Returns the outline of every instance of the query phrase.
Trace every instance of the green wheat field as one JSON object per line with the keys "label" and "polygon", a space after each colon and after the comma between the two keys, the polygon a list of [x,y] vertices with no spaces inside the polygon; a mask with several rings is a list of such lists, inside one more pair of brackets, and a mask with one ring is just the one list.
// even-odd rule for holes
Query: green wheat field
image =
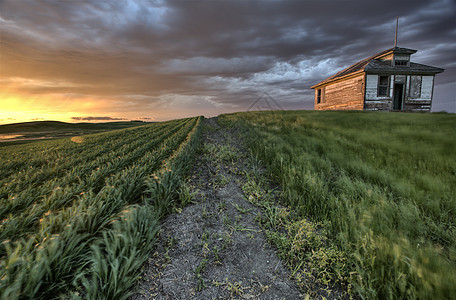
{"label": "green wheat field", "polygon": [[178,191],[182,173],[187,171],[198,147],[201,118],[190,118],[129,128],[102,133],[0,148],[1,175],[0,188],[0,267],[0,294],[2,299],[53,299],[58,297],[77,299],[123,299],[137,278],[138,270],[149,256],[158,227],[158,221],[165,214],[170,202]]}

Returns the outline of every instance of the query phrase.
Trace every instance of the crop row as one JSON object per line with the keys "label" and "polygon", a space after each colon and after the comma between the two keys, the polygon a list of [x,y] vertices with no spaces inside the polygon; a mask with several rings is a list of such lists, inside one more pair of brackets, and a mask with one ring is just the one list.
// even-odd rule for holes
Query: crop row
{"label": "crop row", "polygon": [[[90,136],[78,137],[74,138],[75,141],[84,141],[80,147],[75,147],[75,143],[70,141],[70,139],[61,139],[42,142],[19,145],[12,147],[8,147],[0,151],[0,160],[5,165],[0,171],[0,178],[2,178],[2,183],[10,175],[14,175],[21,171],[24,172],[31,168],[39,168],[43,166],[47,168],[53,165],[62,167],[67,159],[72,159],[76,163],[82,151],[90,149],[97,149],[97,146],[106,145],[105,150],[112,150],[110,146],[114,143],[128,142],[130,136],[133,137],[140,134],[148,134],[142,127],[135,127],[120,131],[113,131],[100,134],[94,138]],[[149,133],[164,127],[170,126],[170,123],[165,122],[163,123],[158,123],[148,126]],[[118,139],[124,135],[125,140]],[[45,142],[46,146],[42,147]]]}
{"label": "crop row", "polygon": [[[45,214],[52,211],[56,211],[73,202],[77,196],[90,191],[97,193],[105,183],[106,178],[114,176],[131,163],[136,161],[152,151],[159,145],[167,139],[171,138],[185,124],[180,124],[161,135],[145,142],[136,149],[130,152],[126,152],[114,158],[109,162],[103,166],[91,172],[87,172],[83,166],[73,168],[74,171],[59,178],[53,179],[38,188],[31,187],[20,194],[20,197],[10,197],[2,209],[25,207],[25,210],[18,214],[9,213],[3,220],[0,229],[0,241],[2,242],[14,236],[16,239],[30,234],[38,228],[38,224]],[[0,254],[4,255],[4,248],[0,246]]]}
{"label": "crop row", "polygon": [[[103,144],[95,147],[91,147],[81,153],[79,156],[84,157],[85,154],[90,154],[84,160],[84,162],[75,162],[69,158],[70,162],[64,163],[73,167],[65,172],[60,168],[51,168],[38,170],[35,174],[31,173],[30,176],[25,176],[14,178],[5,188],[5,192],[10,196],[1,200],[0,218],[4,218],[8,214],[20,212],[23,208],[38,202],[38,199],[44,199],[45,202],[54,203],[49,197],[56,195],[65,195],[70,197],[90,189],[99,189],[107,175],[119,170],[145,153],[178,130],[184,124],[179,124],[171,128],[164,128],[152,134],[138,136],[132,141],[128,138],[129,143],[125,144],[121,141],[108,145]],[[42,177],[43,172],[49,180],[42,180],[38,183],[30,178]],[[106,150],[103,155],[92,148],[101,148]],[[91,148],[99,156],[90,156]],[[17,185],[24,186],[22,190],[17,189]],[[146,142],[143,141],[146,136],[147,138]],[[53,174],[53,178],[48,176]],[[26,186],[29,181],[30,186]]]}
{"label": "crop row", "polygon": [[[83,143],[75,143],[68,139],[59,141],[60,147],[51,151],[46,148],[40,151],[30,150],[35,151],[33,156],[29,154],[15,153],[17,151],[8,151],[9,148],[1,149],[9,156],[8,160],[4,161],[6,167],[1,170],[7,170],[12,173],[8,176],[2,176],[0,183],[0,196],[2,199],[6,193],[10,194],[18,190],[22,189],[24,185],[28,186],[39,184],[48,178],[52,178],[59,174],[80,165],[106,154],[105,160],[120,155],[117,153],[124,153],[126,149],[121,148],[126,147],[133,149],[142,138],[151,135],[150,138],[155,138],[153,136],[166,130],[172,124],[166,124],[159,126],[154,124],[135,132],[126,131],[121,135],[110,132],[103,135],[99,144],[97,144],[90,138],[84,137],[80,137]],[[21,168],[14,169],[8,166],[8,164],[15,164],[19,161],[22,165]],[[136,145],[131,144],[136,142]]]}
{"label": "crop row", "polygon": [[[184,146],[190,143],[195,149],[195,142],[189,143],[196,138],[200,120],[196,118],[173,121],[170,126],[155,135],[144,135],[138,128],[133,140],[138,141],[137,150],[123,153],[113,162],[109,162],[76,182],[69,180],[65,186],[61,184],[21,213],[14,215],[3,224],[1,230],[3,237],[16,240],[6,240],[2,243],[6,254],[1,261],[0,282],[0,292],[8,298],[52,298],[63,292],[75,283],[80,292],[90,298],[91,293],[95,293],[92,299],[108,297],[109,291],[103,291],[104,287],[113,284],[120,287],[123,280],[131,283],[131,275],[138,269],[131,267],[142,263],[138,253],[144,258],[150,249],[157,227],[158,217],[153,206],[143,202],[142,195],[146,187],[145,183],[151,174],[185,155],[177,155]],[[118,255],[120,251],[134,261],[117,262],[117,270],[125,270],[124,278],[111,279],[104,285],[96,285],[84,274],[98,270],[94,263],[112,266],[106,259],[121,259]],[[148,131],[148,126],[141,126],[142,130]],[[88,139],[97,139],[95,134]],[[117,139],[122,139],[124,135],[120,134]],[[125,289],[121,289],[119,293],[125,293]],[[122,246],[115,249],[115,245]]]}

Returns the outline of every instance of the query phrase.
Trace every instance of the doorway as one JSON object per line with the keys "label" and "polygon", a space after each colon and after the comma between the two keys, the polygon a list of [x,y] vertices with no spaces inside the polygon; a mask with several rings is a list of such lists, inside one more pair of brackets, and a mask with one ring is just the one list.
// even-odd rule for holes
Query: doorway
{"label": "doorway", "polygon": [[394,110],[402,110],[403,98],[404,84],[395,84],[394,87],[393,109]]}

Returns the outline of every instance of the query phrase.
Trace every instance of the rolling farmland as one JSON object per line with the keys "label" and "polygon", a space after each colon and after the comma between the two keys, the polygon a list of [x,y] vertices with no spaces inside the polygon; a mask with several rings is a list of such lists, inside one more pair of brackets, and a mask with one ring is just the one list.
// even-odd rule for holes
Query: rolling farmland
{"label": "rolling farmland", "polygon": [[[298,214],[297,220],[278,232],[266,232],[270,239],[278,248],[295,277],[312,273],[301,266],[306,261],[325,278],[331,278],[343,284],[349,284],[354,293],[366,299],[451,299],[456,292],[456,154],[456,119],[454,115],[444,114],[406,114],[394,113],[386,114],[359,112],[254,112],[222,115],[223,123],[240,125],[243,129],[242,135],[253,152],[267,167],[270,175],[282,186],[282,202]],[[302,240],[316,238],[321,240],[327,231],[331,241],[344,255],[320,250],[328,248],[328,241],[319,241],[317,249],[302,245]],[[309,231],[308,219],[317,224],[317,230]]]}
{"label": "rolling farmland", "polygon": [[[207,122],[201,135],[203,118],[189,118],[88,135],[2,147],[0,153],[0,293],[1,299],[54,299],[59,297],[77,299],[125,299],[139,290],[133,289],[143,263],[150,259],[161,219],[172,211],[180,212],[176,218],[187,218],[189,223],[178,231],[186,237],[188,224],[197,227],[199,234],[189,233],[194,239],[188,245],[172,237],[159,243],[166,263],[152,261],[151,265],[172,266],[171,247],[178,247],[195,263],[173,268],[191,276],[175,281],[164,277],[165,283],[174,282],[176,289],[188,288],[188,296],[194,292],[242,294],[248,290],[267,293],[262,284],[271,284],[270,293],[281,291],[272,287],[277,281],[293,278],[300,291],[310,297],[359,297],[367,299],[448,299],[456,292],[456,230],[454,213],[456,209],[456,139],[455,116],[447,114],[411,114],[391,113],[286,111],[227,114]],[[255,235],[255,242],[266,240],[273,244],[290,273],[262,283],[251,272],[229,279],[208,277],[215,272],[229,275],[237,266],[233,255],[242,242],[248,250]],[[192,188],[182,181],[192,166],[202,135],[205,142],[192,174]],[[145,273],[145,282],[157,280],[158,274]],[[239,280],[251,275],[253,281],[242,286]],[[240,223],[250,219],[256,221],[262,230],[254,229],[254,223]],[[239,287],[236,293],[228,289],[231,285]],[[228,231],[222,239],[218,233]],[[267,271],[269,260],[262,265]],[[272,274],[263,271],[265,278]]]}
{"label": "rolling farmland", "polygon": [[120,129],[140,126],[147,123],[139,122],[121,122],[99,123],[69,123],[54,121],[37,121],[35,122],[29,122],[0,125],[0,147],[23,144],[39,141],[92,134]]}
{"label": "rolling farmland", "polygon": [[126,295],[136,276],[138,269],[147,258],[158,228],[158,221],[166,212],[178,189],[182,175],[188,167],[198,145],[201,118],[189,118],[96,134],[0,148],[0,255],[0,293],[4,299],[26,298],[47,299],[58,297],[62,294],[76,298],[80,297],[120,299]]}

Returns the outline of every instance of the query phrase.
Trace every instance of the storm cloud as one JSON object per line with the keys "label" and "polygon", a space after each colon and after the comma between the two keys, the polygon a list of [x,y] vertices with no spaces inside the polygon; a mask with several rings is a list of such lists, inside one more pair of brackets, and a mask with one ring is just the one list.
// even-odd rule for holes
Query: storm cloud
{"label": "storm cloud", "polygon": [[200,114],[210,115],[226,112],[245,110],[260,95],[267,93],[286,109],[313,109],[313,93],[310,86],[360,60],[393,46],[396,16],[400,17],[398,45],[418,50],[411,61],[445,68],[445,72],[436,76],[434,110],[456,111],[455,97],[456,59],[456,3],[449,0],[425,1],[397,1],[387,0],[379,2],[352,1],[236,0],[218,1],[200,0],[160,1],[132,0],[118,1],[2,0],[0,10],[1,41],[0,46],[0,75],[1,93],[18,93],[25,97],[52,95],[57,102],[86,103],[87,99],[91,100],[90,113],[114,112],[116,116],[148,115],[156,120]]}

